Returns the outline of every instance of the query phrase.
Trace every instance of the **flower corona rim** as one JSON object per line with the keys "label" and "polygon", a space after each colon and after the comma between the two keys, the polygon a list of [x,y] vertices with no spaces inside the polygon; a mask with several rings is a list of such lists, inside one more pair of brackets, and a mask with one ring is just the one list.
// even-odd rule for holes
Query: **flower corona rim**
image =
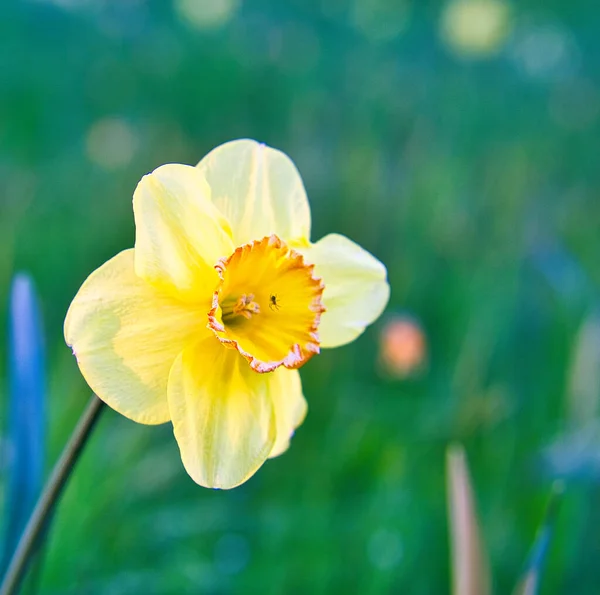
{"label": "flower corona rim", "polygon": [[[306,263],[303,255],[286,244],[275,233],[269,236],[238,246],[229,257],[223,257],[214,265],[221,281],[213,293],[212,306],[208,314],[208,326],[224,346],[237,350],[256,373],[269,373],[281,366],[290,369],[297,369],[304,365],[312,356],[320,353],[320,342],[318,331],[321,315],[327,310],[321,301],[325,286],[321,278],[314,275],[314,265]],[[265,361],[243,347],[242,342],[229,336],[227,332],[227,325],[217,316],[222,303],[222,293],[229,265],[236,259],[243,260],[246,254],[264,248],[281,252],[293,268],[303,272],[314,291],[313,299],[307,304],[307,308],[314,316],[307,330],[307,340],[301,344],[297,342],[290,343],[288,352],[282,357]],[[245,301],[249,299],[251,308],[239,313],[249,319],[254,316],[259,317],[265,306],[273,311],[274,304],[279,312],[281,307],[273,298],[275,294],[268,292],[269,299],[261,305],[254,302],[254,294],[241,294],[238,299]]]}

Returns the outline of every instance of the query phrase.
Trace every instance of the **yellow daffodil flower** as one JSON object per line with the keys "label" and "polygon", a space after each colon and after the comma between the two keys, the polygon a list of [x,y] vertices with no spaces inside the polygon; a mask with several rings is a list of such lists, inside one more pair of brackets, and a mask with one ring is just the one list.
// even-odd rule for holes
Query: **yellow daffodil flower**
{"label": "yellow daffodil flower", "polygon": [[303,420],[307,409],[297,369],[323,347],[335,347],[352,341],[384,310],[389,294],[385,266],[345,236],[330,234],[314,244],[310,242],[310,210],[300,174],[285,154],[251,140],[238,140],[213,149],[196,167],[177,164],[164,165],[142,178],[135,191],[133,201],[136,230],[135,247],[117,254],[88,277],[71,303],[64,325],[66,342],[72,348],[83,376],[98,396],[116,411],[141,424],[160,424],[171,420],[185,469],[196,482],[206,487],[231,488],[249,479],[267,459],[285,452],[294,431]]}

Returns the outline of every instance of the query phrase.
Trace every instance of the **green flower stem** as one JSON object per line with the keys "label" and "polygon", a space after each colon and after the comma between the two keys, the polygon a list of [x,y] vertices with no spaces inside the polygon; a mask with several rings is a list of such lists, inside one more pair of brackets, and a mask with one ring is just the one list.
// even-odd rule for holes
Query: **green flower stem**
{"label": "green flower stem", "polygon": [[36,548],[37,541],[47,524],[48,520],[87,441],[98,419],[104,404],[97,396],[93,395],[86,409],[82,415],[48,480],[23,532],[9,565],[0,588],[0,595],[11,595],[15,594],[23,577],[30,559]]}

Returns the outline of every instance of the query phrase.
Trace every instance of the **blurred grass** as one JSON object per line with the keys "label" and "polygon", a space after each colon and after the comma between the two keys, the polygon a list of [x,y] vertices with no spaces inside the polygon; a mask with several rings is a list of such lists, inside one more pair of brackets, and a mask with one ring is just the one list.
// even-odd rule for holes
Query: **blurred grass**
{"label": "blurred grass", "polygon": [[[457,54],[438,37],[443,4],[406,2],[405,24],[392,36],[383,26],[393,2],[380,2],[382,16],[365,19],[366,1],[337,0],[244,3],[215,29],[197,29],[169,1],[22,1],[3,4],[0,21],[0,336],[6,336],[9,279],[17,268],[31,271],[39,289],[47,327],[50,382],[50,460],[54,460],[87,400],[87,389],[62,338],[62,322],[69,303],[84,278],[111,255],[133,244],[132,190],[142,175],[165,162],[196,163],[209,149],[231,138],[252,137],[288,152],[303,174],[313,212],[313,240],[335,230],[357,241],[387,264],[392,291],[389,312],[407,311],[418,319],[428,339],[428,365],[421,374],[402,382],[379,375],[376,363],[380,323],[349,347],[325,352],[302,370],[310,412],[285,457],[268,462],[253,480],[231,492],[211,492],[195,486],[183,471],[170,428],[140,427],[111,413],[102,420],[59,509],[51,535],[41,584],[43,593],[412,593],[449,593],[450,583],[444,484],[444,449],[453,439],[465,444],[497,592],[510,592],[522,568],[545,506],[552,473],[542,465],[541,452],[566,430],[579,431],[566,417],[572,405],[572,369],[579,330],[597,305],[600,205],[598,193],[599,87],[597,41],[598,8],[588,2],[521,2],[513,7],[512,31],[495,56],[466,58]],[[600,586],[598,486],[594,478],[568,484],[540,592],[596,594]],[[0,347],[0,395],[6,404],[6,351]]]}

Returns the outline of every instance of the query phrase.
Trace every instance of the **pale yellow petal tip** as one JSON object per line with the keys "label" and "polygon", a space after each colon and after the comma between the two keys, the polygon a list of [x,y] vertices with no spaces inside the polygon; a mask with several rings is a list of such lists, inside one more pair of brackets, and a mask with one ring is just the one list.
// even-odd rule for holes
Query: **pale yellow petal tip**
{"label": "pale yellow petal tip", "polygon": [[178,444],[182,461],[187,472],[199,486],[218,489],[231,489],[248,480],[264,463],[272,449],[276,438],[276,427],[273,403],[269,397],[267,375],[254,373],[236,351],[226,348],[212,336],[184,350],[175,361],[170,371],[167,392],[174,434]]}
{"label": "pale yellow petal tip", "polygon": [[187,473],[194,482],[202,487],[213,489],[228,490],[239,486],[251,479],[264,464],[273,448],[275,443],[275,433],[273,425],[270,432],[269,439],[264,443],[263,447],[250,464],[236,453],[225,454],[221,452],[209,453],[203,453],[204,461],[198,456],[189,456],[181,442],[178,440],[182,462]]}
{"label": "pale yellow petal tip", "polygon": [[198,485],[205,488],[220,490],[228,490],[236,488],[245,483],[253,477],[264,463],[264,460],[253,470],[232,477],[227,475],[223,476],[218,475],[210,476],[205,476],[195,463],[187,463],[182,456],[182,460],[185,469],[191,479]]}
{"label": "pale yellow petal tip", "polygon": [[150,172],[144,175],[137,184],[133,195],[134,213],[135,207],[144,197],[147,191],[151,196],[158,193],[163,194],[168,194],[169,187],[174,183],[181,185],[185,180],[191,176],[194,178],[194,182],[198,184],[198,191],[202,193],[208,199],[210,199],[210,188],[204,179],[198,175],[196,168],[190,165],[175,163],[167,163],[159,166]]}
{"label": "pale yellow petal tip", "polygon": [[197,168],[181,164],[168,164],[156,168],[152,173],[145,175],[136,187],[133,198],[133,208],[136,231],[135,242],[135,271],[137,275],[157,288],[168,292],[185,301],[196,302],[206,284],[216,283],[216,275],[213,267],[218,258],[231,253],[234,247],[229,222],[211,201],[211,189]]}
{"label": "pale yellow petal tip", "polygon": [[303,254],[307,262],[315,265],[315,274],[322,279],[325,286],[323,301],[327,311],[321,318],[319,330],[320,344],[322,348],[333,348],[349,343],[355,339],[382,314],[389,300],[390,294],[386,268],[378,259],[351,240],[340,234],[329,234],[317,242],[306,246],[296,243],[291,244]]}
{"label": "pale yellow petal tip", "polygon": [[216,159],[222,154],[231,154],[249,152],[249,153],[266,151],[279,154],[285,157],[285,159],[293,163],[289,157],[280,150],[272,148],[265,143],[248,138],[241,138],[224,142],[211,150],[198,163],[195,167],[200,167],[207,162]]}
{"label": "pale yellow petal tip", "polygon": [[196,166],[210,187],[213,204],[229,219],[235,245],[241,245],[274,234],[287,242],[296,241],[307,243],[310,236],[311,219],[309,203],[301,176],[294,162],[283,152],[251,139],[241,139],[227,142],[210,151]]}

